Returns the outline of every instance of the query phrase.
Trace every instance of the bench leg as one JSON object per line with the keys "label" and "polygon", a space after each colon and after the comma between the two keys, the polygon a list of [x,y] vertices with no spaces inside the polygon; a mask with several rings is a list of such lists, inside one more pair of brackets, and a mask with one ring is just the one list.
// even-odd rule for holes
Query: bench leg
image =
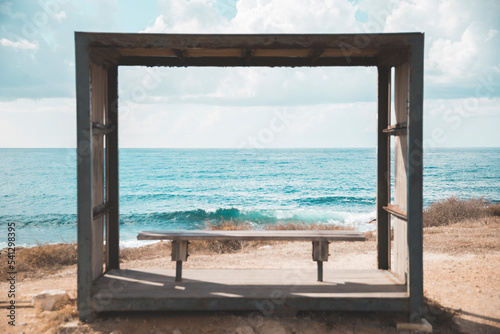
{"label": "bench leg", "polygon": [[177,282],[181,282],[182,280],[182,263],[183,261],[187,261],[188,255],[188,241],[184,240],[173,240],[171,246],[171,257],[172,261],[176,261],[176,274],[175,281]]}
{"label": "bench leg", "polygon": [[319,282],[323,282],[323,261],[317,261],[317,281]]}
{"label": "bench leg", "polygon": [[176,261],[176,276],[175,281],[177,282],[181,282],[182,280],[182,261]]}
{"label": "bench leg", "polygon": [[329,242],[327,241],[313,241],[313,250],[312,254],[313,260],[317,262],[317,266],[318,270],[317,277],[318,282],[323,282],[323,261],[328,261],[329,251]]}

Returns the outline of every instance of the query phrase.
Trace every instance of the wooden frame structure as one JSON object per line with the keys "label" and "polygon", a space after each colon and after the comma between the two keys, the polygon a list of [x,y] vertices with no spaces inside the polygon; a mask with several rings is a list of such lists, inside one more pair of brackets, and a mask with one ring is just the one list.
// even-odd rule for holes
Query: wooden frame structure
{"label": "wooden frame structure", "polygon": [[[321,310],[407,311],[411,322],[420,321],[423,303],[422,169],[423,63],[424,37],[422,33],[373,34],[239,35],[148,34],[86,33],[75,32],[76,63],[78,203],[78,308],[82,320],[90,319],[95,312],[125,310],[174,310],[259,309],[256,305],[269,299],[265,287],[261,289],[262,293],[230,298],[211,295],[202,300],[198,295],[185,297],[177,292],[165,293],[153,283],[164,282],[166,276],[155,273],[119,271],[119,197],[118,174],[118,99],[117,66],[243,66],[294,67],[341,66],[376,66],[378,70],[378,130],[377,185],[378,271],[369,271],[363,274],[346,271],[336,275],[346,285],[340,291],[337,284],[326,285],[321,289],[332,289],[324,296],[298,294],[287,285],[275,282],[284,292],[284,302],[274,306],[288,309]],[[394,282],[395,290],[385,289],[363,293],[356,284],[347,285],[357,280],[367,285],[378,278]],[[394,155],[394,185],[391,197],[391,153],[390,136],[395,136]],[[391,85],[394,85],[395,120],[391,119]],[[394,246],[391,252],[391,220],[394,231]],[[222,289],[225,282],[211,285]],[[137,292],[126,294],[129,288]],[[240,285],[240,290],[244,292],[246,286]],[[103,249],[106,255],[103,262]]]}

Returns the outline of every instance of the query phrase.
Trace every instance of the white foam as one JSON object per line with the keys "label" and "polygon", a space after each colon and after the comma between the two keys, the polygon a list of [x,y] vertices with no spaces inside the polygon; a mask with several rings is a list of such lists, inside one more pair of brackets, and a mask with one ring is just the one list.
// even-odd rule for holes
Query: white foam
{"label": "white foam", "polygon": [[160,242],[161,241],[155,240],[143,240],[130,239],[126,240],[120,240],[120,248],[136,248],[144,246],[149,245]]}

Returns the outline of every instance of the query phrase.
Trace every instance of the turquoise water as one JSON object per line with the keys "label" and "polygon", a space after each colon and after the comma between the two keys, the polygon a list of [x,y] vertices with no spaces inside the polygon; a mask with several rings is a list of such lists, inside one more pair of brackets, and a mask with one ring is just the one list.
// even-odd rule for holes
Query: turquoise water
{"label": "turquoise water", "polygon": [[[354,226],[362,230],[374,229],[375,225],[367,223],[375,217],[376,169],[376,149],[279,149],[257,150],[207,149],[120,149],[120,188],[121,246],[141,245],[135,240],[138,231],[146,229],[196,229],[208,222],[232,219],[254,224],[281,223],[301,221]],[[16,222],[18,244],[27,246],[48,242],[71,242],[76,240],[76,153],[74,149],[0,149],[0,225],[4,230],[0,235],[0,248],[5,245],[7,222]],[[428,149],[424,157],[424,205],[454,195],[464,197],[484,197],[494,202],[500,201],[500,148],[470,149]]]}

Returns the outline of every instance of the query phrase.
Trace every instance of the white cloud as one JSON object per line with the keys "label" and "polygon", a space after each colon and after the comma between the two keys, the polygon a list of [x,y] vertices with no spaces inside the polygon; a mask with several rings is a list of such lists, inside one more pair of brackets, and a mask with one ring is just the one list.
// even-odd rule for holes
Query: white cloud
{"label": "white cloud", "polygon": [[249,0],[240,0],[237,4],[237,13],[226,32],[233,31],[245,33],[345,33],[360,30],[355,24],[355,16],[356,8],[354,4],[348,1],[336,0],[325,1],[323,0],[312,0],[308,1],[296,0],[283,0],[271,1]]}
{"label": "white cloud", "polygon": [[75,147],[76,141],[76,134],[75,99],[53,98],[36,100],[32,99],[19,99],[8,101],[0,101],[0,147]]}
{"label": "white cloud", "polygon": [[490,29],[487,34],[485,41],[487,42],[497,35],[498,34],[498,30],[494,29]]}
{"label": "white cloud", "polygon": [[61,11],[53,15],[54,19],[55,19],[59,22],[63,21],[62,20],[67,18],[66,12],[62,10]]}
{"label": "white cloud", "polygon": [[10,101],[0,101],[0,112],[7,113],[39,113],[54,112],[52,111],[74,114],[76,109],[76,103],[75,99],[71,98],[50,98],[36,99],[23,98]]}
{"label": "white cloud", "polygon": [[39,47],[38,42],[31,42],[25,39],[21,39],[18,41],[13,41],[6,38],[1,38],[0,40],[0,44],[5,47],[11,48],[19,50],[37,50]]}
{"label": "white cloud", "polygon": [[[187,104],[171,104],[163,108],[155,104],[143,103],[134,110],[133,115],[120,114],[120,147],[220,147],[224,148],[247,147],[267,148],[290,147],[373,147],[376,142],[376,102],[365,102],[363,103],[323,104],[313,106],[244,106],[240,107]],[[359,127],[366,130],[359,136]]]}
{"label": "white cloud", "polygon": [[471,24],[463,33],[459,41],[453,41],[449,39],[438,39],[433,42],[428,51],[428,70],[437,74],[432,78],[439,83],[451,83],[458,79],[465,79],[469,78],[474,74],[478,64],[475,62],[479,51],[478,46],[477,33],[474,32],[474,28]]}
{"label": "white cloud", "polygon": [[471,81],[479,76],[491,73],[500,63],[498,57],[493,58],[494,53],[498,54],[500,42],[497,33],[500,20],[500,7],[498,2],[473,1],[459,0],[455,1],[447,0],[436,1],[432,0],[408,0],[391,4],[391,9],[386,18],[384,26],[384,32],[412,31],[421,31],[426,33],[425,65],[426,73],[426,87],[432,86],[435,90],[440,87],[445,88],[455,87],[462,95],[466,89],[471,95]]}
{"label": "white cloud", "polygon": [[173,33],[211,33],[220,32],[225,24],[227,24],[227,19],[220,16],[210,2],[203,0],[192,0],[187,2],[183,0],[159,0],[158,5],[162,14],[158,16],[153,25],[140,32],[151,33],[162,33],[166,32]]}

